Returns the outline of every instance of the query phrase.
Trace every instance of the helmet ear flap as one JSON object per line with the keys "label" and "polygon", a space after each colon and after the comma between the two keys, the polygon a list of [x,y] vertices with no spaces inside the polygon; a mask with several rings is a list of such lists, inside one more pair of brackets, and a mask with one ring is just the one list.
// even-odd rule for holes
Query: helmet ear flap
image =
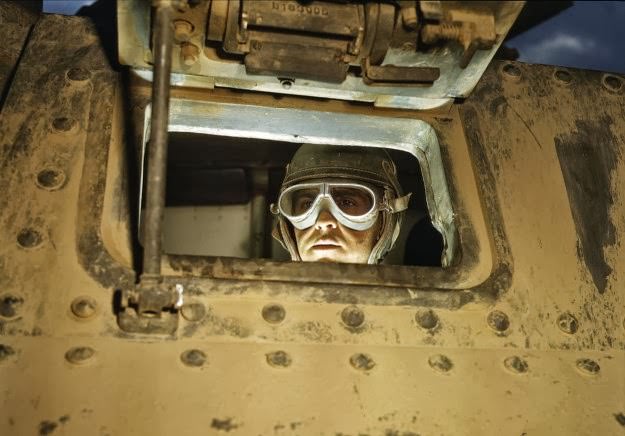
{"label": "helmet ear flap", "polygon": [[290,226],[282,216],[278,216],[278,218],[273,227],[272,232],[272,237],[280,243],[282,247],[288,251],[293,261],[302,261],[298,251],[297,246],[291,232]]}
{"label": "helmet ear flap", "polygon": [[[368,261],[369,264],[376,264],[382,261],[386,255],[393,247],[399,235],[403,216],[403,212],[382,211],[381,215],[383,220],[378,239],[371,251]],[[385,197],[393,194],[387,189],[385,189]]]}
{"label": "helmet ear flap", "polygon": [[382,167],[385,174],[389,179],[395,178],[397,175],[397,170],[395,164],[391,161],[390,161],[386,159],[382,161]]}

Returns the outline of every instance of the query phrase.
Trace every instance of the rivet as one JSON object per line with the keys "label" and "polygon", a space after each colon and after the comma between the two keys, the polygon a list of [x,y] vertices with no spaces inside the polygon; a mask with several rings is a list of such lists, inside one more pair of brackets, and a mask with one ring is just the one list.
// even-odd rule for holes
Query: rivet
{"label": "rivet", "polygon": [[91,75],[91,73],[87,70],[83,68],[77,67],[68,70],[67,74],[67,78],[70,80],[75,81],[85,81],[89,79]]}
{"label": "rivet", "polygon": [[449,373],[453,367],[453,362],[446,356],[441,354],[437,354],[430,357],[428,360],[429,365],[436,371],[444,374]]}
{"label": "rivet", "polygon": [[620,413],[615,413],[614,416],[617,421],[621,426],[625,427],[625,413],[624,415],[621,411]]}
{"label": "rivet", "polygon": [[51,191],[56,190],[62,187],[66,179],[65,173],[62,170],[53,168],[47,168],[38,172],[36,179],[36,183],[38,187]]}
{"label": "rivet", "polygon": [[569,84],[573,81],[573,77],[570,72],[565,70],[559,69],[558,69],[554,72],[554,76],[556,80],[565,84]]}
{"label": "rivet", "polygon": [[5,294],[0,299],[0,316],[7,318],[12,318],[16,316],[19,308],[24,302],[23,298],[9,294]]}
{"label": "rivet", "polygon": [[587,375],[596,375],[600,372],[600,368],[599,364],[595,361],[591,359],[585,358],[581,358],[576,361],[576,365],[579,371]]}
{"label": "rivet", "polygon": [[71,304],[71,310],[74,315],[80,318],[85,319],[89,318],[95,315],[97,309],[97,305],[96,301],[92,298],[87,296],[82,296],[74,299]]}
{"label": "rivet", "polygon": [[266,354],[266,360],[269,365],[273,367],[287,367],[291,365],[292,361],[291,357],[287,353],[283,351],[277,351],[271,352]]}
{"label": "rivet", "polygon": [[356,306],[347,306],[341,313],[341,318],[344,324],[348,327],[353,328],[357,328],[363,325],[365,318],[364,312]]}
{"label": "rivet", "polygon": [[262,316],[265,321],[271,324],[277,324],[281,322],[285,319],[285,315],[286,315],[284,307],[278,304],[268,304],[263,307],[262,312]]}
{"label": "rivet", "polygon": [[376,364],[370,356],[366,354],[362,353],[358,353],[350,356],[350,363],[355,369],[363,371],[368,371],[374,368]]}
{"label": "rivet", "polygon": [[17,353],[15,351],[11,346],[0,344],[0,363],[6,360]]}
{"label": "rivet", "polygon": [[87,363],[92,360],[95,355],[95,350],[89,347],[73,347],[65,353],[65,359],[70,363],[74,364],[79,365]]}
{"label": "rivet", "polygon": [[289,89],[292,87],[293,83],[293,81],[289,79],[281,79],[280,82],[283,88],[288,90]]}
{"label": "rivet", "polygon": [[415,316],[415,319],[418,325],[422,328],[426,330],[433,330],[439,326],[439,318],[433,310],[429,309],[425,310],[419,310]]}
{"label": "rivet", "polygon": [[529,368],[527,362],[523,359],[517,356],[512,356],[504,359],[504,366],[510,371],[517,374],[522,374],[527,372]]}
{"label": "rivet", "polygon": [[510,324],[508,316],[504,312],[497,310],[493,310],[495,311],[490,312],[487,318],[487,322],[490,327],[498,334],[502,334],[508,329]]}
{"label": "rivet", "polygon": [[513,78],[517,79],[521,77],[521,71],[517,66],[508,63],[503,66],[502,70],[504,74],[512,78]]}
{"label": "rivet", "polygon": [[54,118],[52,125],[55,130],[60,131],[70,131],[75,124],[75,122],[73,119],[65,117]]}
{"label": "rivet", "polygon": [[609,74],[605,74],[602,78],[602,84],[604,88],[613,93],[619,93],[623,88],[623,79],[617,76]]}
{"label": "rivet", "polygon": [[568,334],[573,334],[577,332],[579,324],[575,316],[568,312],[565,312],[560,315],[557,320],[557,324],[561,331]]}
{"label": "rivet", "polygon": [[26,249],[30,249],[35,248],[42,244],[43,240],[43,237],[40,232],[32,228],[24,228],[18,233],[17,238],[17,242],[20,247]]}
{"label": "rivet", "polygon": [[182,363],[188,366],[193,367],[199,367],[203,366],[206,362],[207,356],[203,351],[196,349],[191,349],[183,352],[180,357]]}
{"label": "rivet", "polygon": [[184,65],[188,66],[192,66],[197,62],[199,53],[200,53],[199,49],[196,45],[189,43],[183,43],[181,46],[181,54]]}
{"label": "rivet", "polygon": [[205,317],[206,313],[206,309],[204,305],[200,303],[188,303],[183,305],[180,310],[181,313],[184,318],[189,321],[196,322],[201,321]]}
{"label": "rivet", "polygon": [[189,22],[185,20],[174,20],[174,37],[177,42],[185,42],[189,40],[193,31],[194,26]]}

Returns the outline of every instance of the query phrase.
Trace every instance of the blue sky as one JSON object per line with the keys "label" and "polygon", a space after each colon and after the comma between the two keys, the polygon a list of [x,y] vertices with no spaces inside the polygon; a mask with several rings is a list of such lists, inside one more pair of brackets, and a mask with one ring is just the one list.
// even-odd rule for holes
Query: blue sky
{"label": "blue sky", "polygon": [[[571,7],[538,26],[508,41],[507,45],[518,49],[520,53],[520,61],[526,62],[565,66],[614,72],[625,73],[625,60],[623,44],[625,40],[625,2],[597,1],[576,1]],[[44,0],[44,11],[49,13],[74,14],[83,5],[93,3],[94,0]]]}
{"label": "blue sky", "polygon": [[[51,13],[67,15],[74,15],[82,6],[91,4],[96,0],[43,0],[43,8],[44,12]],[[116,1],[114,0],[107,0],[110,1]]]}
{"label": "blue sky", "polygon": [[519,60],[525,62],[567,66],[588,69],[625,73],[625,60],[623,43],[625,39],[625,2],[597,1],[576,1],[572,6],[544,23],[510,40],[506,44],[519,50],[520,56]]}

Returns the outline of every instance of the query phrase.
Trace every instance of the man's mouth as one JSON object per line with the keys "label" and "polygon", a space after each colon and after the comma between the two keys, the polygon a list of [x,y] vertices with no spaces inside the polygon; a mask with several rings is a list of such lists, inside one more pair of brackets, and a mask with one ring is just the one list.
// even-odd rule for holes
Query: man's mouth
{"label": "man's mouth", "polygon": [[333,240],[320,240],[316,242],[312,245],[313,250],[314,249],[327,250],[339,248],[341,245],[337,242]]}

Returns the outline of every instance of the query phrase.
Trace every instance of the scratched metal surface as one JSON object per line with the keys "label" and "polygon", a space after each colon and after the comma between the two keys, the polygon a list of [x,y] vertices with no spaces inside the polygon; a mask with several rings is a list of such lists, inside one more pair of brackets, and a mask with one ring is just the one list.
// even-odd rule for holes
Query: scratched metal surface
{"label": "scratched metal surface", "polygon": [[[177,334],[166,337],[123,333],[116,324],[113,299],[115,289],[133,286],[132,219],[127,172],[130,145],[124,133],[128,112],[124,103],[142,101],[147,85],[135,84],[132,99],[123,100],[121,83],[101,52],[94,29],[80,18],[47,16],[34,28],[0,119],[1,156],[0,251],[0,435],[237,434],[452,435],[463,434],[617,434],[625,428],[625,311],[622,276],[625,272],[623,240],[625,234],[624,83],[623,77],[555,67],[497,63],[491,65],[470,98],[441,113],[390,111],[340,103],[288,98],[277,100],[244,94],[174,90],[174,95],[186,98],[414,118],[428,122],[438,134],[454,209],[457,213],[462,257],[472,260],[454,269],[287,265],[268,268],[231,259],[200,259],[182,256],[163,259],[169,281],[184,283],[188,291]],[[356,275],[371,277],[371,285],[354,283]],[[414,280],[411,286],[399,284],[395,275]]]}

